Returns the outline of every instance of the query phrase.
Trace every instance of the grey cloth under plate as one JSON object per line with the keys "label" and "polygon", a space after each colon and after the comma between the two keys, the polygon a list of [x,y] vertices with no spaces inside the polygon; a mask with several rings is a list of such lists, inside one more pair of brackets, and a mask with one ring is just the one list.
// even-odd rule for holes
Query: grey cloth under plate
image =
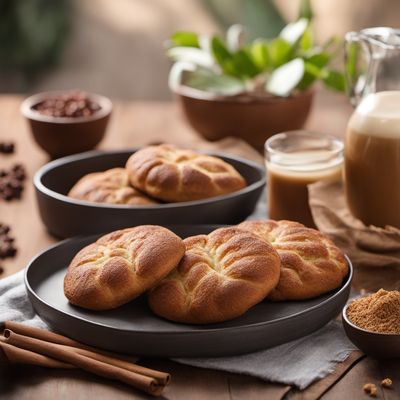
{"label": "grey cloth under plate", "polygon": [[[198,367],[215,369],[254,376],[269,381],[296,386],[300,389],[303,389],[316,380],[325,376],[334,370],[336,364],[345,360],[355,347],[348,340],[338,321],[332,321],[320,330],[308,336],[267,350],[239,356],[215,358],[178,358],[173,360],[181,363]],[[28,299],[24,283],[24,270],[0,281],[0,323],[9,320],[25,323],[34,327],[49,328],[34,311]]]}

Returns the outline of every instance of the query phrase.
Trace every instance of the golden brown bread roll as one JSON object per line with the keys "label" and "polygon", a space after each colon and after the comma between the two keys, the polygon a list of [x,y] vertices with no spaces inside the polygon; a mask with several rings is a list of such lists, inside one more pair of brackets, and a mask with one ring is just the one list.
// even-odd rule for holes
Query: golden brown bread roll
{"label": "golden brown bread roll", "polygon": [[273,300],[297,300],[315,297],[339,287],[348,272],[348,265],[342,252],[333,242],[319,231],[306,227],[300,223],[289,221],[279,221],[268,220],[264,221],[246,221],[238,225],[239,229],[244,229],[257,235],[273,245],[281,259],[281,273],[279,282],[276,288],[270,293],[269,298]]}
{"label": "golden brown bread roll", "polygon": [[94,243],[87,246],[78,252],[70,264],[64,280],[64,294],[72,304],[95,310],[105,310],[115,308],[137,297],[167,275],[179,262],[186,250],[182,240],[172,232],[160,226],[145,225],[113,232],[102,237]]}
{"label": "golden brown bread roll", "polygon": [[72,198],[94,202],[102,203],[140,205],[149,205],[159,203],[155,200],[150,198],[145,194],[130,186],[127,171],[123,168],[114,168],[101,172],[90,173],[84,176],[72,187],[68,194]]}
{"label": "golden brown bread roll", "polygon": [[176,269],[149,292],[149,304],[154,313],[169,320],[186,323],[199,324],[220,322],[240,316],[251,307],[262,300],[276,285],[279,279],[280,269],[280,259],[273,247],[256,236],[248,232],[233,227],[217,229],[210,234],[191,237],[184,240],[186,251],[184,256]]}
{"label": "golden brown bread roll", "polygon": [[168,144],[149,146],[138,151],[130,157],[126,165],[131,185],[157,199],[169,202],[178,202],[202,199],[216,196],[236,191],[246,186],[245,180],[231,165],[216,157],[199,154],[193,151],[179,148]]}

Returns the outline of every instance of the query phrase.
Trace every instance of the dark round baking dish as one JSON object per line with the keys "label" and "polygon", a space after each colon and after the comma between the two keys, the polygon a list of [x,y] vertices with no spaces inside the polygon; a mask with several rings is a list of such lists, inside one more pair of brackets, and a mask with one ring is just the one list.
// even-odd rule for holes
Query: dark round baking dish
{"label": "dark round baking dish", "polygon": [[[349,297],[353,270],[350,260],[346,257],[350,272],[337,289],[312,299],[297,301],[287,301],[277,302],[263,301],[257,304],[240,317],[217,324],[195,325],[175,323],[156,316],[152,313],[147,304],[146,296],[142,296],[116,309],[101,312],[88,310],[71,305],[64,295],[63,284],[66,269],[74,256],[79,250],[96,240],[98,235],[68,239],[53,246],[35,257],[26,268],[25,283],[29,298],[35,310],[44,321],[57,332],[89,345],[124,354],[159,357],[206,357],[229,356],[267,349],[307,335],[322,327],[338,315]],[[219,227],[207,225],[167,226],[182,238],[199,234],[206,234]]]}
{"label": "dark round baking dish", "polygon": [[60,238],[64,238],[82,234],[100,233],[121,228],[145,224],[169,225],[174,224],[235,224],[245,219],[253,211],[265,184],[265,173],[263,167],[253,162],[236,157],[223,154],[212,153],[235,167],[243,175],[248,185],[243,189],[230,194],[197,201],[146,206],[115,205],[102,203],[95,203],[69,198],[67,194],[71,187],[84,175],[92,172],[103,171],[111,168],[124,166],[128,158],[136,150],[125,150],[123,151],[92,151],[62,158],[48,163],[38,170],[34,177],[34,182],[40,215],[43,222],[51,234]]}

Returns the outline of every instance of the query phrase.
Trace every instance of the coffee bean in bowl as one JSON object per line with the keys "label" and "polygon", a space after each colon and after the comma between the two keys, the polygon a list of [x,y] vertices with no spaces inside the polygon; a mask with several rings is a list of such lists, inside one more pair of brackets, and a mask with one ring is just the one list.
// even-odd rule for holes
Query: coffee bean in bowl
{"label": "coffee bean in bowl", "polygon": [[91,99],[87,93],[77,90],[54,96],[35,105],[32,108],[40,113],[40,114],[55,117],[63,117],[70,118],[87,117],[91,116],[101,109],[100,105],[95,101]]}
{"label": "coffee bean in bowl", "polygon": [[37,144],[54,159],[64,156],[82,152],[93,149],[103,138],[112,109],[112,104],[110,100],[103,96],[78,90],[64,91],[44,92],[31,96],[24,100],[21,106],[21,112],[27,119],[34,138]]}

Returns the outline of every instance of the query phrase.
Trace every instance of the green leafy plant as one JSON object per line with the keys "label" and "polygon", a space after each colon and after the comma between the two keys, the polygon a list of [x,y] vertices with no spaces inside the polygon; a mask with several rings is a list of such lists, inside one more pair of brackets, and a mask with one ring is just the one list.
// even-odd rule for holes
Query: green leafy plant
{"label": "green leafy plant", "polygon": [[175,32],[171,37],[167,46],[167,54],[174,62],[170,72],[169,81],[170,86],[173,90],[183,84],[201,90],[220,95],[238,95],[243,93],[266,94],[280,96],[287,96],[297,91],[303,91],[308,89],[319,79],[329,88],[340,91],[345,91],[345,82],[343,73],[329,67],[337,52],[337,40],[333,38],[323,45],[319,46],[314,43],[313,29],[313,14],[309,0],[303,0],[301,4],[298,20],[285,26],[277,37],[270,39],[261,38],[245,43],[244,38],[244,28],[239,25],[233,25],[227,31],[225,39],[218,35],[210,36],[203,36],[193,32]]}

